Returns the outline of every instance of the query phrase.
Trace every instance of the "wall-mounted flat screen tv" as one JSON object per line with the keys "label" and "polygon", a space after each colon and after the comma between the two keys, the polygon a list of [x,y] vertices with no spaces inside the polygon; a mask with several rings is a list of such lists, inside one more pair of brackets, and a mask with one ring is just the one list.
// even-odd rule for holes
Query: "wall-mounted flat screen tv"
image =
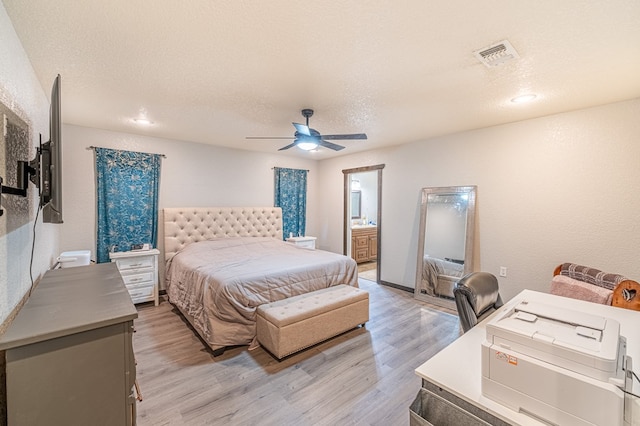
{"label": "wall-mounted flat screen tv", "polygon": [[59,74],[54,81],[51,95],[50,118],[50,140],[41,146],[41,190],[40,201],[43,211],[43,222],[48,223],[63,223],[62,210],[62,139],[61,135],[62,131],[61,110],[61,78]]}

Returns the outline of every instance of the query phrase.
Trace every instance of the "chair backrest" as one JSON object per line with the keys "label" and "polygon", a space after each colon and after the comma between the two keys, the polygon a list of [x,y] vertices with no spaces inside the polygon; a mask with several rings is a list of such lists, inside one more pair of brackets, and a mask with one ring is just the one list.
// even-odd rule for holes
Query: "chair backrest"
{"label": "chair backrest", "polygon": [[461,324],[464,332],[466,332],[473,327],[481,320],[503,305],[499,292],[498,281],[494,275],[486,272],[472,272],[461,278],[456,284],[454,288],[454,297]]}

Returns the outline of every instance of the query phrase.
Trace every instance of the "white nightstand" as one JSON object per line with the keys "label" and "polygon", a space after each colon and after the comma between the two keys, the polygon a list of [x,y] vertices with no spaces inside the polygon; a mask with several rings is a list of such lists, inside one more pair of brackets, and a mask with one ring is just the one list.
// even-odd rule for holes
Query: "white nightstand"
{"label": "white nightstand", "polygon": [[305,236],[301,237],[290,237],[285,240],[298,246],[313,249],[315,249],[316,239],[316,237],[308,236]]}
{"label": "white nightstand", "polygon": [[111,260],[116,263],[120,273],[129,292],[131,298],[134,304],[150,301],[154,301],[155,306],[158,306],[159,301],[158,294],[158,260],[159,250],[155,249],[150,250],[118,252],[108,254]]}

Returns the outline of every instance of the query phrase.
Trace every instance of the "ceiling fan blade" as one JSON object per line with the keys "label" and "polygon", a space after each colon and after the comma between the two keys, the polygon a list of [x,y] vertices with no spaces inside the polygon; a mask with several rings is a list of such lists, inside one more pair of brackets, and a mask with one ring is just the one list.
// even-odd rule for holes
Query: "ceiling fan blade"
{"label": "ceiling fan blade", "polygon": [[298,133],[303,134],[301,135],[311,136],[311,133],[309,127],[305,125],[297,123],[292,123]]}
{"label": "ceiling fan blade", "polygon": [[248,136],[250,137],[246,137],[246,139],[294,139],[296,138],[292,136],[290,137],[254,137]]}
{"label": "ceiling fan blade", "polygon": [[345,148],[344,146],[338,145],[321,139],[320,141],[319,139],[318,145],[321,146],[337,151],[339,151]]}
{"label": "ceiling fan blade", "polygon": [[322,138],[326,140],[365,140],[367,139],[367,135],[363,133],[358,133],[360,134],[348,134],[326,135],[321,135]]}
{"label": "ceiling fan blade", "polygon": [[296,146],[296,142],[292,143],[286,146],[279,149],[279,151],[281,151],[286,150],[295,146]]}

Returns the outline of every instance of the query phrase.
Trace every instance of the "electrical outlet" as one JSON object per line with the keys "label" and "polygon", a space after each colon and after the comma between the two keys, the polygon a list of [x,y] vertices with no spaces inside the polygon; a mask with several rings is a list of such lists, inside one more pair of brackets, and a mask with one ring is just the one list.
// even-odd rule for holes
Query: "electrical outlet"
{"label": "electrical outlet", "polygon": [[500,271],[499,273],[500,277],[507,277],[507,267],[502,266],[501,268],[500,266]]}

